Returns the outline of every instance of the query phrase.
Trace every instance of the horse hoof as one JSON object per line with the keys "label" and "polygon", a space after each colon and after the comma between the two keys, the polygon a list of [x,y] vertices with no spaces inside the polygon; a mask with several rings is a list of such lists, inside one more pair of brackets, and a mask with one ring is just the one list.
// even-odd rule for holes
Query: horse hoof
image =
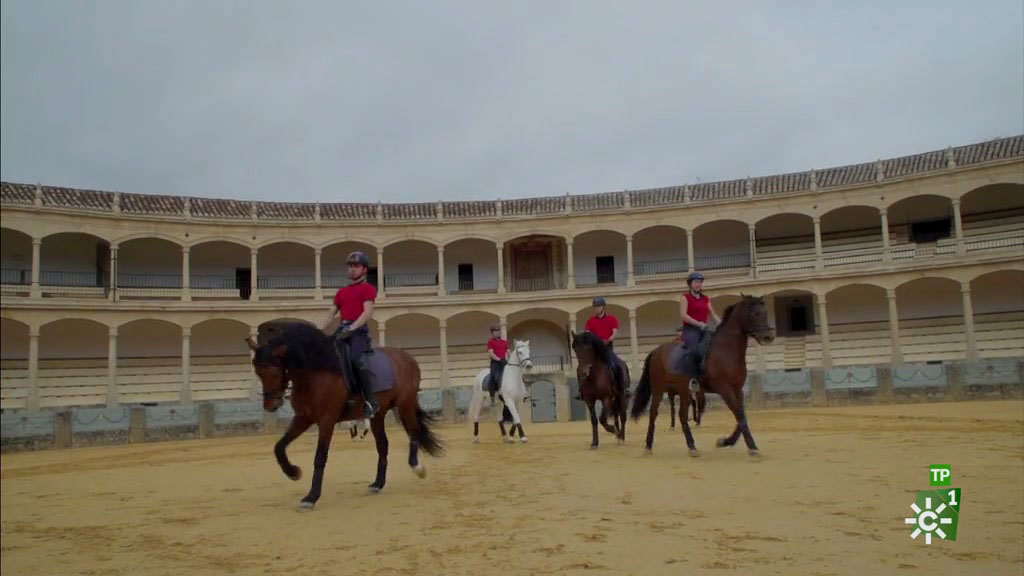
{"label": "horse hoof", "polygon": [[731,445],[727,443],[726,438],[720,438],[716,440],[716,446],[719,447],[727,447]]}
{"label": "horse hoof", "polygon": [[411,469],[417,477],[423,479],[426,475],[426,468],[422,464],[418,464]]}
{"label": "horse hoof", "polygon": [[762,456],[759,450],[755,449],[752,449],[748,451],[749,455],[753,458],[758,459]]}
{"label": "horse hoof", "polygon": [[648,447],[643,449],[642,454],[644,456],[651,456],[654,454],[653,453],[652,449]]}
{"label": "horse hoof", "polygon": [[369,493],[374,494],[375,494],[379,493],[382,489],[382,487],[376,484],[371,484],[368,488]]}
{"label": "horse hoof", "polygon": [[590,449],[595,450],[599,449],[597,444],[592,444],[591,446],[590,444]]}
{"label": "horse hoof", "polygon": [[479,444],[479,437],[474,437],[473,442],[475,444]]}
{"label": "horse hoof", "polygon": [[287,477],[293,481],[297,481],[300,480],[302,475],[301,468],[297,466],[294,466],[292,471],[286,473]]}
{"label": "horse hoof", "polygon": [[298,508],[299,511],[304,511],[311,510],[315,507],[315,502],[304,500],[299,503]]}
{"label": "horse hoof", "polygon": [[512,444],[516,443],[515,442],[515,439],[510,436],[508,436],[504,438],[505,443]]}
{"label": "horse hoof", "polygon": [[690,456],[695,458],[700,456],[700,452],[696,449],[691,449],[690,448],[689,453]]}
{"label": "horse hoof", "polygon": [[527,437],[523,437],[520,439],[520,443],[524,444],[528,443],[528,439]]}

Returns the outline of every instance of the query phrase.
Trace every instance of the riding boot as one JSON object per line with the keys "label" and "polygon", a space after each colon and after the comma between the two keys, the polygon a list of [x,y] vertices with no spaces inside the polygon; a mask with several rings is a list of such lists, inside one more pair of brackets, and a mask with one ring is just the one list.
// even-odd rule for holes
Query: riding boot
{"label": "riding boot", "polygon": [[361,386],[362,392],[366,406],[364,414],[364,418],[370,419],[375,415],[378,410],[376,399],[372,390],[372,383],[367,366],[363,360],[356,363],[356,369]]}

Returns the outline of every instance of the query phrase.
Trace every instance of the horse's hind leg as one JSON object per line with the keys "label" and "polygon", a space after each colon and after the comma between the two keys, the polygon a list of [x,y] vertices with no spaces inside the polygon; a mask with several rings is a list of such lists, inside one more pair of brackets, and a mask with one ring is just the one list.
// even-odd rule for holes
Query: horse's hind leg
{"label": "horse's hind leg", "polygon": [[680,395],[679,418],[685,439],[690,455],[696,457],[699,453],[696,448],[694,439],[689,425],[688,416],[688,410],[690,403],[690,397],[687,395]]}
{"label": "horse's hind leg", "polygon": [[300,507],[307,509],[312,509],[321,496],[323,477],[328,457],[336,420],[334,414],[329,414],[328,417],[322,419],[318,424],[319,432],[314,461],[314,473],[309,493],[301,500]]}
{"label": "horse's hind leg", "polygon": [[[649,424],[646,438],[645,451],[648,453],[652,453],[656,422],[662,397],[662,393],[659,391],[656,393],[652,394],[651,403],[649,410]],[[656,387],[654,391],[658,391]]]}
{"label": "horse's hind leg", "polygon": [[[371,428],[374,438],[378,455],[378,459],[376,476],[374,482],[369,485],[369,489],[371,493],[376,493],[383,489],[386,482],[388,447],[388,442],[384,422],[384,412],[377,412],[371,421]],[[402,417],[403,426],[408,426],[409,419]],[[415,419],[411,420],[415,425]]]}
{"label": "horse's hind leg", "polygon": [[721,447],[729,447],[734,446],[741,433],[749,450],[748,451],[751,456],[759,456],[759,451],[752,437],[746,417],[742,397],[737,398],[735,391],[731,390],[727,393],[721,395],[728,408],[732,411],[738,424],[730,436],[718,440],[717,445]]}
{"label": "horse's hind leg", "polygon": [[[676,426],[676,419],[675,402],[676,396],[673,394],[669,394],[670,410],[671,417],[670,428],[672,430],[674,430]],[[682,420],[685,418],[685,411],[681,413],[684,415],[679,418]]]}

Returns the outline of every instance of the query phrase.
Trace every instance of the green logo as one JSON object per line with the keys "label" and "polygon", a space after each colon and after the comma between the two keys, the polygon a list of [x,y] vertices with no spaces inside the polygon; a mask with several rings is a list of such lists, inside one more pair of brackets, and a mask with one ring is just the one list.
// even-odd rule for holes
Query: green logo
{"label": "green logo", "polygon": [[[923,532],[925,544],[930,546],[933,534],[944,540],[956,541],[961,495],[961,488],[945,488],[937,490],[917,491],[915,502],[910,506],[916,516],[905,518],[905,524],[914,526],[910,538],[917,539]],[[951,482],[951,465],[931,465],[930,470],[930,482],[932,486],[948,486]]]}
{"label": "green logo", "polygon": [[930,486],[949,486],[951,483],[951,466],[947,464],[934,464],[930,466]]}

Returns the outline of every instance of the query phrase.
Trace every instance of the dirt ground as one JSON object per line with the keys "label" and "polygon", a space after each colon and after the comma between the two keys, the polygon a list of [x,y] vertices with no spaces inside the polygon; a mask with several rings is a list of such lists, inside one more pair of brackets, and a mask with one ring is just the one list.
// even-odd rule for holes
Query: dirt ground
{"label": "dirt ground", "polygon": [[[743,448],[715,449],[713,440],[732,428],[726,412],[711,412],[695,435],[703,456],[688,458],[680,432],[669,432],[667,419],[661,419],[653,457],[641,455],[641,432],[647,420],[630,424],[628,444],[621,448],[604,432],[600,450],[589,451],[589,423],[527,425],[528,445],[500,445],[495,424],[482,423],[483,443],[470,444],[471,425],[440,428],[450,450],[441,460],[423,456],[429,474],[419,481],[405,465],[406,437],[391,429],[392,455],[388,487],[378,496],[365,491],[374,470],[373,442],[353,443],[346,434],[337,437],[326,473],[324,495],[314,512],[297,512],[296,504],[309,487],[314,438],[310,433],[291,448],[292,461],[303,467],[304,478],[295,484],[283,476],[273,461],[270,436],[2,455],[2,552],[0,562],[4,576],[279,574],[527,574],[745,574],[951,574],[1020,575],[1024,570],[1024,402],[1006,401],[752,412],[749,417],[763,457],[753,461]],[[963,489],[958,541],[913,541],[905,523],[916,490],[928,489],[928,465],[952,464],[952,485]]]}

